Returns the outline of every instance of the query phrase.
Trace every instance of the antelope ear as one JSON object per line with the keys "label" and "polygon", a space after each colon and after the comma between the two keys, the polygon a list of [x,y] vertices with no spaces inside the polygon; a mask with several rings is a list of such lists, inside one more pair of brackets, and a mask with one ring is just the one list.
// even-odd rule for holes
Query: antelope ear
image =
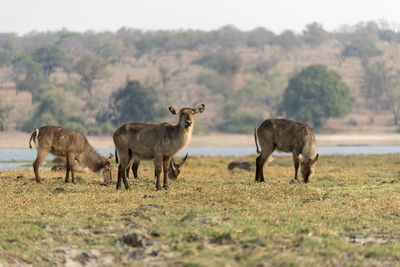
{"label": "antelope ear", "polygon": [[297,156],[298,161],[302,164],[304,163],[304,161],[302,155],[300,154],[301,155]]}
{"label": "antelope ear", "polygon": [[318,160],[318,158],[319,154],[317,154],[315,158],[313,160],[313,164],[317,162]]}
{"label": "antelope ear", "polygon": [[196,113],[202,113],[205,109],[205,105],[203,104],[199,104],[201,105],[198,105],[194,111],[194,115]]}
{"label": "antelope ear", "polygon": [[173,114],[175,115],[179,113],[180,111],[177,109],[173,107],[169,107],[169,111]]}

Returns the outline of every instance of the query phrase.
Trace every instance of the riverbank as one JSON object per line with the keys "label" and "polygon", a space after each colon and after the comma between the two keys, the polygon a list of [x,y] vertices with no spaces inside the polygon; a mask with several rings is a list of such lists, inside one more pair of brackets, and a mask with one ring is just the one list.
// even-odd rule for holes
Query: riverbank
{"label": "riverbank", "polygon": [[[354,133],[342,134],[317,134],[316,137],[318,146],[331,146],[370,145],[400,145],[400,134],[390,133],[370,133],[366,134],[362,133]],[[254,136],[251,134],[228,134],[224,133],[198,134],[195,133],[192,137],[189,147],[220,146],[254,146]],[[29,142],[30,134],[19,132],[0,132],[0,149],[10,149],[29,148]],[[113,148],[114,146],[111,135],[107,136],[89,136],[88,139],[93,146],[97,148]]]}

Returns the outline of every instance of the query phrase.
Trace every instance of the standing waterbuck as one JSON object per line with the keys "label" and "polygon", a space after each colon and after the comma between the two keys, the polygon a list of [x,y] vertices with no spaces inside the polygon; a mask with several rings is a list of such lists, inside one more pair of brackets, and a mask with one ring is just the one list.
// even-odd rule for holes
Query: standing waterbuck
{"label": "standing waterbuck", "polygon": [[189,143],[192,134],[194,123],[194,114],[203,112],[205,108],[205,104],[200,104],[195,109],[189,108],[177,109],[173,107],[169,107],[169,111],[174,115],[179,114],[179,122],[175,125],[171,125],[167,123],[156,124],[128,123],[123,125],[115,131],[113,138],[116,150],[116,155],[119,155],[120,161],[118,172],[117,191],[121,186],[121,180],[122,178],[126,189],[128,189],[129,185],[126,178],[126,172],[133,163],[133,168],[134,176],[137,177],[137,170],[142,159],[154,159],[154,168],[156,180],[156,189],[161,190],[160,179],[161,170],[163,169],[164,177],[163,188],[168,189],[168,171],[170,164],[171,158],[175,155]]}
{"label": "standing waterbuck", "polygon": [[69,182],[69,173],[71,170],[72,183],[75,183],[74,171],[75,163],[76,161],[81,164],[86,166],[103,177],[105,183],[112,181],[111,172],[111,168],[110,164],[112,157],[106,158],[97,153],[95,149],[89,144],[86,138],[83,134],[59,127],[51,126],[45,126],[38,129],[32,133],[29,142],[30,149],[32,148],[31,143],[32,139],[34,141],[37,151],[37,157],[33,164],[36,182],[40,183],[40,178],[38,169],[43,160],[45,159],[49,152],[56,156],[62,156],[66,157],[66,172],[65,183]]}
{"label": "standing waterbuck", "polygon": [[[258,182],[264,182],[264,178],[263,169],[264,165],[274,150],[278,150],[284,152],[291,152],[293,155],[295,174],[293,182],[298,182],[297,174],[299,165],[300,162],[301,166],[301,173],[305,183],[308,183],[314,172],[315,164],[318,159],[318,154],[316,154],[316,140],[310,128],[306,124],[302,124],[297,122],[285,119],[270,119],[263,122],[254,132],[255,141],[257,149],[257,154],[261,154],[256,158],[256,171],[255,180]],[[259,150],[258,143],[260,144],[261,150]]]}

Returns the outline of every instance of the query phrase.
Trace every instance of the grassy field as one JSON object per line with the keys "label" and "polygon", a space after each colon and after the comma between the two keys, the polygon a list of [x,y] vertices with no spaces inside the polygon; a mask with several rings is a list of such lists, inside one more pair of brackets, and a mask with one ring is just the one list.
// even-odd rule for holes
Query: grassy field
{"label": "grassy field", "polygon": [[[1,171],[0,179],[0,265],[26,265],[30,264],[43,266],[66,265],[87,265],[91,266],[162,264],[200,266],[276,266],[327,266],[386,266],[400,265],[400,155],[346,156],[321,156],[317,165],[316,175],[309,185],[288,183],[293,177],[292,157],[278,157],[265,169],[266,183],[254,183],[254,173],[245,171],[231,172],[227,170],[227,163],[238,158],[226,157],[190,157],[178,180],[170,182],[170,190],[155,191],[152,162],[143,163],[139,171],[140,180],[133,180],[132,190],[115,191],[116,166],[113,170],[113,184],[104,187],[96,174],[79,174],[78,184],[64,184],[64,174],[41,170],[43,181],[39,184],[34,183],[32,170],[19,170]],[[240,160],[254,161],[255,155]]]}

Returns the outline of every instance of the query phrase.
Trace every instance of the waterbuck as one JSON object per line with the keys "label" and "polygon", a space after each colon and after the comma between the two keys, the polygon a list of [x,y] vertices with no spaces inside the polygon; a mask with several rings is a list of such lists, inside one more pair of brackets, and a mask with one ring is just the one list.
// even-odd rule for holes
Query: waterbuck
{"label": "waterbuck", "polygon": [[112,181],[110,164],[112,157],[106,158],[97,153],[95,149],[89,144],[86,138],[83,134],[60,127],[50,126],[45,126],[38,129],[32,133],[29,142],[29,147],[32,148],[31,141],[34,141],[37,151],[37,157],[33,164],[36,182],[40,183],[40,178],[38,169],[43,160],[45,159],[49,152],[56,156],[62,156],[66,157],[66,172],[65,183],[69,182],[69,173],[71,170],[72,183],[75,183],[74,171],[75,169],[75,161],[86,166],[103,177],[105,183]]}
{"label": "waterbuck", "polygon": [[126,189],[128,189],[129,185],[126,178],[126,172],[133,163],[133,172],[135,177],[137,177],[137,170],[142,159],[154,159],[154,168],[156,180],[156,189],[161,190],[160,179],[161,170],[163,169],[164,177],[163,188],[168,189],[168,171],[170,164],[171,158],[175,155],[189,143],[192,134],[194,123],[194,114],[203,112],[205,108],[205,104],[200,104],[195,109],[187,108],[177,109],[173,107],[169,107],[169,111],[174,115],[179,114],[179,122],[175,125],[171,125],[167,123],[156,124],[128,123],[123,125],[114,132],[113,139],[116,150],[116,155],[119,155],[120,159],[118,170],[117,191],[121,186],[121,180],[122,178]]}
{"label": "waterbuck", "polygon": [[[318,154],[316,154],[316,140],[310,128],[305,124],[285,119],[270,119],[263,122],[254,132],[255,141],[257,149],[257,154],[261,154],[256,158],[256,171],[255,180],[258,182],[264,182],[263,167],[267,160],[275,149],[284,152],[292,152],[294,164],[295,172],[294,180],[290,182],[298,182],[297,174],[299,165],[300,162],[301,166],[301,173],[305,183],[308,183],[314,172],[315,164],[318,159]],[[259,150],[258,143],[260,144],[261,150]]]}

